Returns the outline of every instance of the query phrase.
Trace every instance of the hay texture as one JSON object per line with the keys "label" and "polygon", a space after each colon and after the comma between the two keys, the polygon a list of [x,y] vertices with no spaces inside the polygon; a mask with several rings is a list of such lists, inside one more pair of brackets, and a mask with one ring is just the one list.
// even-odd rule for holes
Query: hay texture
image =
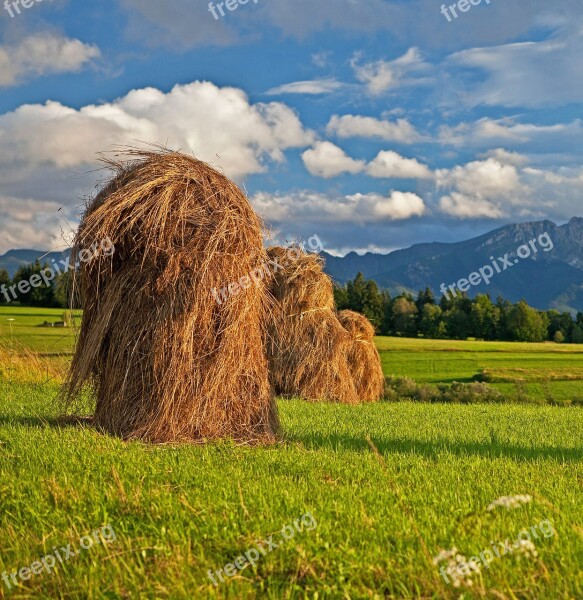
{"label": "hay texture", "polygon": [[375,328],[364,315],[348,310],[338,312],[338,318],[343,327],[351,334],[352,341],[348,353],[348,362],[359,399],[363,402],[374,402],[380,400],[384,393],[385,381],[379,353],[374,343]]}
{"label": "hay texture", "polygon": [[228,437],[244,441],[272,441],[279,425],[270,384],[265,346],[266,317],[268,309],[265,281],[258,281],[219,304],[212,294],[213,287],[219,289],[239,280],[266,261],[262,224],[243,193],[233,182],[203,162],[176,152],[132,152],[128,162],[108,162],[116,174],[86,209],[75,240],[73,255],[107,237],[115,246],[113,257],[100,257],[81,265],[78,280],[84,313],[80,334],[65,390],[65,399],[71,404],[88,382],[96,395],[94,424],[115,435],[157,443],[191,441]]}
{"label": "hay texture", "polygon": [[324,400],[352,404],[359,402],[347,360],[347,354],[351,344],[351,337],[337,319],[334,302],[332,281],[322,270],[322,261],[318,256],[306,253],[297,247],[290,248],[272,247],[267,250],[272,269],[271,292],[275,300],[268,342],[271,380],[277,394],[298,397],[308,400]]}

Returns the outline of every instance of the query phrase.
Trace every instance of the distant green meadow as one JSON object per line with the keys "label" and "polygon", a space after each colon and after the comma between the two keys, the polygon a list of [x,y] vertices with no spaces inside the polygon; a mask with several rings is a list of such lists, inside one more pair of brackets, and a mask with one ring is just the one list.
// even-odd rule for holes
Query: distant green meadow
{"label": "distant green meadow", "polygon": [[[158,446],[124,442],[79,423],[59,421],[58,379],[37,378],[18,362],[26,348],[65,368],[74,343],[74,328],[36,327],[45,321],[61,321],[63,310],[0,307],[0,334],[5,364],[0,367],[0,598],[170,598],[346,598],[416,598],[583,599],[583,524],[581,518],[583,471],[583,408],[519,403],[522,388],[540,402],[548,402],[549,388],[557,404],[583,394],[581,347],[550,344],[514,344],[377,338],[386,375],[406,376],[432,385],[471,380],[485,371],[494,386],[516,395],[509,404],[432,404],[391,402],[354,406],[279,400],[282,440],[271,447],[244,447],[228,441],[204,445]],[[477,570],[457,569],[458,580],[433,559],[455,548],[466,569],[470,557],[494,556]],[[501,496],[528,496],[514,507],[488,506]],[[525,534],[533,545],[503,552]]]}
{"label": "distant green meadow", "polygon": [[377,343],[381,356],[385,374],[410,377],[418,382],[433,384],[448,384],[454,381],[467,383],[482,379],[504,393],[509,399],[539,402],[558,403],[576,400],[583,401],[583,345],[546,343],[495,342],[409,339],[379,337]]}
{"label": "distant green meadow", "polygon": [[[5,345],[13,343],[17,346],[23,346],[33,351],[46,355],[72,354],[75,342],[75,328],[41,327],[44,322],[54,323],[62,321],[65,310],[61,309],[25,307],[13,305],[0,306],[0,339]],[[79,320],[81,311],[73,311],[73,315]]]}
{"label": "distant green meadow", "polygon": [[[484,380],[504,393],[510,400],[546,403],[562,403],[575,400],[583,401],[583,345],[546,343],[488,342],[472,341],[431,340],[400,338],[377,337],[377,343],[386,375],[409,377],[420,383],[427,383],[433,385]],[[22,346],[46,356],[70,356],[74,347],[76,330],[72,327],[66,328],[38,327],[44,322],[57,322],[63,319],[64,309],[47,309],[12,306],[0,306],[0,339],[7,343],[13,342],[16,348]],[[80,319],[80,311],[74,313],[78,323]]]}

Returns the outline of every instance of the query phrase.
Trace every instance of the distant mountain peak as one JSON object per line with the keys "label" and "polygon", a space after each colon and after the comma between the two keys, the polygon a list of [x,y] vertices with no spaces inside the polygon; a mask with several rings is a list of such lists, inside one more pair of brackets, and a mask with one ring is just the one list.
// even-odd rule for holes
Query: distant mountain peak
{"label": "distant mountain peak", "polygon": [[515,302],[523,298],[532,306],[542,309],[553,308],[572,312],[583,311],[583,217],[574,217],[560,227],[551,220],[536,221],[504,225],[490,232],[465,241],[450,243],[436,242],[419,244],[384,255],[371,253],[360,256],[352,252],[341,258],[326,255],[326,271],[338,282],[343,283],[354,278],[361,271],[367,278],[376,280],[378,284],[394,293],[399,293],[403,289],[416,291],[429,286],[438,297],[441,283],[448,285],[468,276],[491,262],[490,256],[500,257],[507,255],[517,257],[516,251],[520,247],[548,232],[554,248],[546,253],[542,248],[525,260],[520,260],[509,269],[496,275],[487,286],[483,284],[471,288],[468,294],[488,293],[494,298],[500,295]]}

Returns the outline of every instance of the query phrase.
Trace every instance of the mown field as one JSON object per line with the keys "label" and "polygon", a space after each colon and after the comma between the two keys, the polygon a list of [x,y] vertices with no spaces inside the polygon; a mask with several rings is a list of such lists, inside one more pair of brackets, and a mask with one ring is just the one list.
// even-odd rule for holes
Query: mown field
{"label": "mown field", "polygon": [[[0,572],[12,573],[69,544],[77,555],[10,588],[0,579],[0,598],[478,598],[583,599],[583,525],[581,518],[583,483],[583,408],[528,404],[459,405],[388,402],[353,407],[279,400],[283,432],[281,443],[268,447],[243,447],[227,442],[198,446],[149,446],[119,441],[81,424],[66,424],[57,419],[58,371],[65,366],[73,337],[69,331],[33,327],[37,322],[60,319],[63,312],[5,307],[0,310],[0,335],[3,339],[0,390]],[[386,374],[407,376],[432,384],[471,380],[480,370],[528,369],[531,387],[546,382],[558,399],[583,393],[582,381],[552,378],[550,374],[576,375],[582,356],[575,347],[378,339]],[[544,522],[552,523],[553,535],[534,540],[538,556],[513,552],[495,559],[472,578],[473,586],[454,588],[445,582],[431,558],[455,546],[467,559],[506,540],[516,540],[519,532]],[[273,534],[278,546],[216,587],[206,574],[223,568]],[[116,539],[81,551],[79,538],[110,524]],[[513,509],[486,509],[497,497],[530,494],[531,501]],[[279,532],[309,511],[315,524],[284,540]],[[40,358],[22,356],[24,346],[40,354]]]}
{"label": "mown field", "polygon": [[483,380],[504,393],[509,399],[538,402],[561,403],[574,400],[583,401],[583,345],[544,343],[522,343],[407,339],[379,337],[377,343],[383,363],[385,374],[410,377],[419,382],[434,384],[448,384],[454,381],[467,382]]}
{"label": "mown field", "polygon": [[[485,375],[482,379],[501,391],[511,400],[558,404],[577,400],[583,403],[583,345],[544,343],[538,344],[495,342],[434,340],[378,337],[377,342],[386,375],[410,377],[418,382],[434,385],[473,381]],[[12,339],[15,344],[52,358],[66,369],[62,356],[70,356],[75,340],[75,330],[71,328],[66,329],[37,327],[45,321],[53,322],[61,320],[64,311],[60,309],[23,308],[12,306],[0,307],[0,337],[6,344]]]}

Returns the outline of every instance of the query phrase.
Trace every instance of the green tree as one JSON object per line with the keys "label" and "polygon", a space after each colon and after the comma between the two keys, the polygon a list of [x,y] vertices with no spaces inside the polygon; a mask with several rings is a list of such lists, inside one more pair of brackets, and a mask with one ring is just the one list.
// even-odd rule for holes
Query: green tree
{"label": "green tree", "polygon": [[478,294],[472,303],[470,314],[470,322],[471,330],[474,336],[486,340],[496,340],[498,335],[500,320],[500,309],[492,303],[488,294]]}
{"label": "green tree", "polygon": [[395,333],[394,328],[394,324],[393,305],[394,301],[388,292],[383,292],[383,318],[380,331],[381,335],[392,335]]}
{"label": "green tree", "polygon": [[[6,288],[10,287],[11,281],[8,272],[4,269],[0,269],[0,286],[5,286],[6,293],[11,300],[11,296],[9,292]],[[0,293],[0,304],[5,304],[9,302],[4,295],[4,294]]]}
{"label": "green tree", "polygon": [[512,304],[500,296],[497,298],[496,307],[498,308],[500,316],[499,321],[497,334],[495,339],[504,341],[513,339],[509,327],[509,316],[512,309]]}
{"label": "green tree", "polygon": [[472,302],[467,295],[467,293],[463,293],[455,296],[444,315],[445,328],[448,337],[455,339],[465,339],[471,335],[472,331],[470,318],[472,307]]}
{"label": "green tree", "polygon": [[435,303],[435,298],[430,288],[426,286],[425,290],[419,290],[417,297],[415,301],[416,306],[417,310],[417,329],[422,333],[421,326],[421,321],[425,304],[434,305]]}
{"label": "green tree", "polygon": [[579,327],[578,325],[574,325],[571,336],[571,342],[575,344],[583,344],[583,328]]}
{"label": "green tree", "polygon": [[[32,293],[32,287],[28,283],[32,275],[35,274],[34,265],[29,264],[19,267],[14,276],[13,283],[18,286],[15,288],[15,292],[17,296],[17,301],[24,305],[30,305],[30,300]],[[20,288],[18,287],[19,282],[26,282],[26,285],[23,283]],[[25,291],[21,291],[23,288]],[[40,264],[39,269],[40,271]]]}
{"label": "green tree", "polygon": [[429,338],[441,338],[445,332],[445,326],[442,320],[442,309],[434,304],[426,303],[422,309],[420,321],[419,332]]}
{"label": "green tree", "polygon": [[534,342],[540,342],[547,340],[547,331],[549,321],[547,315],[532,308],[523,300],[522,300],[511,308],[508,315],[508,327],[511,339],[515,341]]}
{"label": "green tree", "polygon": [[333,289],[335,303],[338,310],[343,310],[349,308],[348,294],[345,286],[341,286],[335,285]]}
{"label": "green tree", "polygon": [[421,312],[426,304],[435,305],[435,299],[434,295],[432,291],[429,287],[426,287],[425,290],[420,290],[417,297],[416,302],[417,311]]}
{"label": "green tree", "polygon": [[376,282],[372,280],[367,280],[365,286],[362,307],[362,313],[368,318],[378,331],[381,327],[383,316],[383,299],[380,293]]}
{"label": "green tree", "polygon": [[560,313],[555,310],[550,310],[546,313],[549,320],[548,335],[548,339],[553,340],[555,339],[555,334],[560,331],[566,339],[570,339],[572,334],[572,330],[575,324],[570,314],[566,312]]}
{"label": "green tree", "polygon": [[466,313],[458,307],[455,307],[445,314],[445,325],[447,336],[452,339],[466,340],[470,335],[471,331],[471,326],[470,319]]}
{"label": "green tree", "polygon": [[55,304],[53,287],[50,282],[48,285],[41,281],[41,271],[46,268],[50,268],[48,264],[42,265],[37,259],[34,263],[19,268],[14,276],[13,283],[20,285],[20,282],[24,282],[18,290],[18,300],[22,305],[44,307],[53,307]]}
{"label": "green tree", "polygon": [[356,312],[363,313],[366,291],[366,280],[363,274],[359,272],[353,281],[349,281],[347,284],[348,305],[350,309]]}
{"label": "green tree", "polygon": [[392,304],[393,324],[393,329],[395,333],[410,337],[416,337],[417,335],[416,321],[417,313],[417,309],[413,300],[405,295],[403,295],[396,298]]}

